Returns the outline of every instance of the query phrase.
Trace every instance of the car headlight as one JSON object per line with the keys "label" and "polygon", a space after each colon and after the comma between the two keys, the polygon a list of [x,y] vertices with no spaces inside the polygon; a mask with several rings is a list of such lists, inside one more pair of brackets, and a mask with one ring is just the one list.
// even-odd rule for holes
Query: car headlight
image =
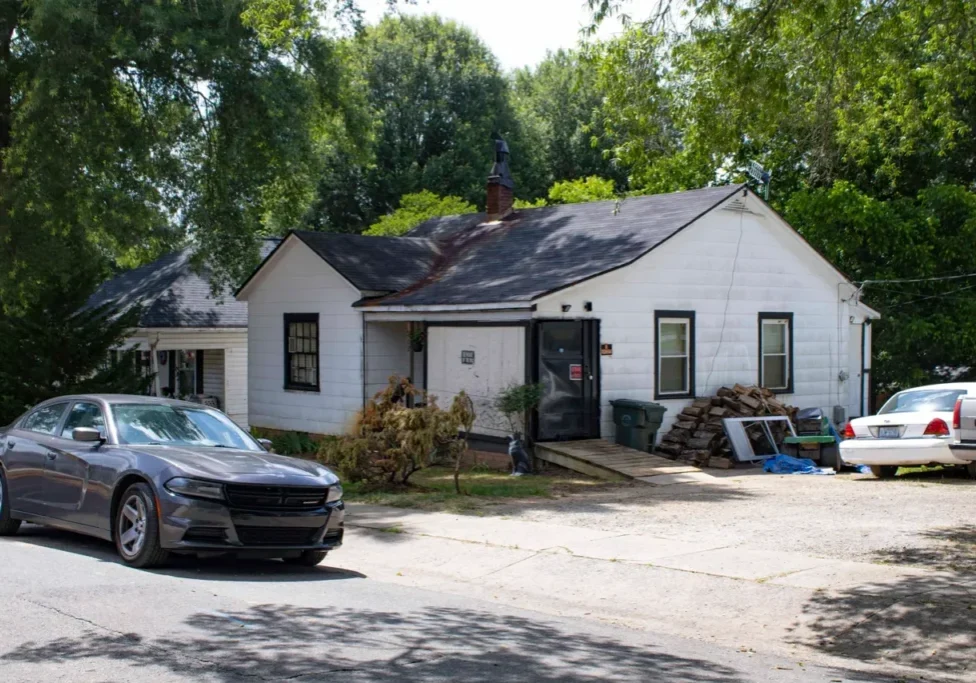
{"label": "car headlight", "polygon": [[335,502],[341,500],[343,494],[343,490],[340,484],[337,483],[329,488],[326,502],[329,503]]}
{"label": "car headlight", "polygon": [[223,486],[217,483],[189,478],[177,477],[166,482],[165,488],[172,493],[189,497],[224,500],[224,493]]}

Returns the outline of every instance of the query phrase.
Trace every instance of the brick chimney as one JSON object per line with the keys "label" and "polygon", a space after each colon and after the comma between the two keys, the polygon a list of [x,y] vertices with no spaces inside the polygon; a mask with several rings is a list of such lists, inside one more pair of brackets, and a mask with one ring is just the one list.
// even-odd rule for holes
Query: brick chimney
{"label": "brick chimney", "polygon": [[504,218],[512,212],[514,199],[513,195],[514,183],[510,174],[508,164],[509,150],[507,144],[503,139],[495,137],[495,160],[487,180],[487,193],[486,212],[488,221],[496,221]]}

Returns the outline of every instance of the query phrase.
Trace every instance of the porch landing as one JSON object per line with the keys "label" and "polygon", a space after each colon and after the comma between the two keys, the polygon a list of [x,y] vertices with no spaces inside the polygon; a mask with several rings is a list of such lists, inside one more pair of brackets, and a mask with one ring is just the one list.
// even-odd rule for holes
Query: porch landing
{"label": "porch landing", "polygon": [[694,466],[676,462],[658,455],[643,452],[599,439],[577,441],[534,443],[535,455],[539,459],[591,476],[608,481],[637,480],[656,485],[713,481],[713,477]]}

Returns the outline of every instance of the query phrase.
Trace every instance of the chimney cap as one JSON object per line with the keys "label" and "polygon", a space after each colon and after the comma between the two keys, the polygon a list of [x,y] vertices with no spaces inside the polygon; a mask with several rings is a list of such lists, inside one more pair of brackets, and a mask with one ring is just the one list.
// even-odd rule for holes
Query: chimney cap
{"label": "chimney cap", "polygon": [[510,189],[514,189],[514,182],[509,171],[508,158],[510,155],[509,148],[505,140],[497,135],[494,136],[495,156],[494,162],[488,177],[488,183],[501,185]]}

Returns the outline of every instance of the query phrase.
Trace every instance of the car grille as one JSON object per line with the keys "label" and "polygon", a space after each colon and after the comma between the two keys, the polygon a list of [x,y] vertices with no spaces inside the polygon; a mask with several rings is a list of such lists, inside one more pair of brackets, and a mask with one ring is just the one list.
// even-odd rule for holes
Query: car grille
{"label": "car grille", "polygon": [[225,486],[226,495],[230,507],[245,510],[279,510],[288,511],[316,509],[324,505],[329,488],[259,486],[253,485],[229,484]]}
{"label": "car grille", "polygon": [[184,533],[183,540],[187,542],[208,543],[222,543],[226,541],[226,529],[219,527],[191,527]]}
{"label": "car grille", "polygon": [[320,528],[296,527],[268,527],[236,526],[239,541],[246,546],[298,546],[313,545]]}

